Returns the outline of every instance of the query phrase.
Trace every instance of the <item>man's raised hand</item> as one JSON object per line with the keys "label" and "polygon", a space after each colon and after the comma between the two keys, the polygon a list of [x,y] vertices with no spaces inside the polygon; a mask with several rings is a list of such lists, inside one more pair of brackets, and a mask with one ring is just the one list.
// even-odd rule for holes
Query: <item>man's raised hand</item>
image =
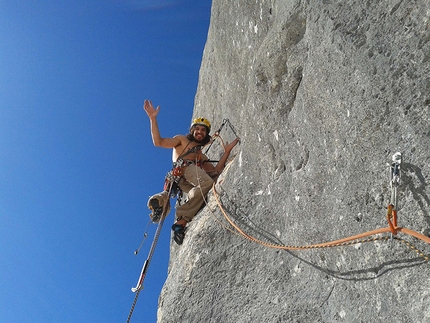
{"label": "man's raised hand", "polygon": [[159,112],[160,106],[158,106],[155,110],[151,101],[152,100],[145,100],[144,103],[143,109],[144,109],[150,119],[155,118]]}

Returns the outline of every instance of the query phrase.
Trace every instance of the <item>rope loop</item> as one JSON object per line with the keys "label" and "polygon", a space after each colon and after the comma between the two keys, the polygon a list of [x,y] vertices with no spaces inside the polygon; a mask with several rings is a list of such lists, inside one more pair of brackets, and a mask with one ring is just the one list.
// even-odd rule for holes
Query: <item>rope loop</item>
{"label": "rope loop", "polygon": [[[406,228],[398,227],[397,226],[381,228],[356,235],[337,240],[317,244],[296,246],[276,244],[268,243],[250,235],[245,232],[230,218],[220,202],[220,199],[214,183],[213,188],[213,192],[218,206],[225,218],[238,234],[251,241],[270,248],[286,250],[301,250],[323,248],[343,246],[366,242],[381,240],[389,240],[388,236],[370,238],[373,236],[384,233],[401,232],[415,237],[425,242],[430,244],[430,238],[412,230]],[[423,258],[428,261],[429,258],[427,256]]]}

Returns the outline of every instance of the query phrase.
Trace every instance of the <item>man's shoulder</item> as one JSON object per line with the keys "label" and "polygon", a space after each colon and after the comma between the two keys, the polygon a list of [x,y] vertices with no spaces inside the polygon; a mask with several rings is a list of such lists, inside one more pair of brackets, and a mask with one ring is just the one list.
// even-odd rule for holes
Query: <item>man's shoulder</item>
{"label": "man's shoulder", "polygon": [[190,141],[187,137],[188,136],[177,134],[179,135],[175,135],[174,138],[180,141],[180,146],[186,146],[188,145]]}
{"label": "man's shoulder", "polygon": [[189,142],[189,138],[188,140],[187,136],[179,134],[174,136],[175,139],[179,139],[181,142],[181,144],[187,144]]}

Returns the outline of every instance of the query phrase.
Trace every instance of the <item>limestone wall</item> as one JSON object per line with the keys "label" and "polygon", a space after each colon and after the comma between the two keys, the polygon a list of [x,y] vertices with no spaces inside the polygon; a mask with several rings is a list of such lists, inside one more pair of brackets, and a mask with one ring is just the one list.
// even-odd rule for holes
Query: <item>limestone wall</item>
{"label": "limestone wall", "polygon": [[[386,164],[397,150],[403,153],[402,177],[398,195],[398,224],[427,235],[430,227],[430,0],[397,0],[375,1],[327,0],[315,1],[267,0],[250,1],[214,0],[210,27],[201,68],[194,114],[211,119],[215,130],[225,117],[235,126],[242,140],[234,152],[235,157],[222,177],[218,189],[224,208],[242,229],[266,242],[287,245],[305,245],[334,240],[387,226],[386,208],[390,200],[389,170]],[[160,297],[158,322],[430,322],[430,264],[400,241],[377,241],[342,247],[293,251],[271,249],[242,238],[223,227],[217,220],[226,222],[211,192],[208,205],[191,224],[182,247],[172,244],[169,275]],[[405,235],[398,235],[429,255],[430,245]],[[215,159],[221,150],[215,145],[210,152]],[[224,140],[231,140],[232,135],[227,128]]]}

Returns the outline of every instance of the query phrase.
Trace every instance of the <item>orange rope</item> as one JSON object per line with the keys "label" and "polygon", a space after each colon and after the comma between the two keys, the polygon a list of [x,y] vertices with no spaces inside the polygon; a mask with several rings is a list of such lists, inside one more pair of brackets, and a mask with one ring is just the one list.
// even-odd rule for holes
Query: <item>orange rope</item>
{"label": "orange rope", "polygon": [[412,236],[421,240],[429,244],[430,244],[430,238],[426,236],[415,231],[411,230],[407,228],[399,227],[397,227],[396,230],[404,233],[405,234]]}
{"label": "orange rope", "polygon": [[[218,194],[215,187],[215,182],[213,188],[214,195],[218,205],[221,211],[228,222],[243,236],[249,240],[271,248],[287,250],[300,250],[318,248],[322,248],[338,246],[347,244],[354,241],[367,237],[383,233],[392,233],[397,234],[397,232],[402,232],[408,235],[413,236],[425,242],[430,244],[430,238],[423,235],[419,233],[409,229],[395,226],[394,227],[388,214],[387,216],[389,221],[389,227],[383,228],[378,229],[366,232],[356,235],[333,241],[323,243],[301,246],[289,246],[274,244],[267,243],[252,236],[246,233],[237,226],[226,213],[220,202]],[[395,217],[393,222],[397,222],[396,221]]]}

